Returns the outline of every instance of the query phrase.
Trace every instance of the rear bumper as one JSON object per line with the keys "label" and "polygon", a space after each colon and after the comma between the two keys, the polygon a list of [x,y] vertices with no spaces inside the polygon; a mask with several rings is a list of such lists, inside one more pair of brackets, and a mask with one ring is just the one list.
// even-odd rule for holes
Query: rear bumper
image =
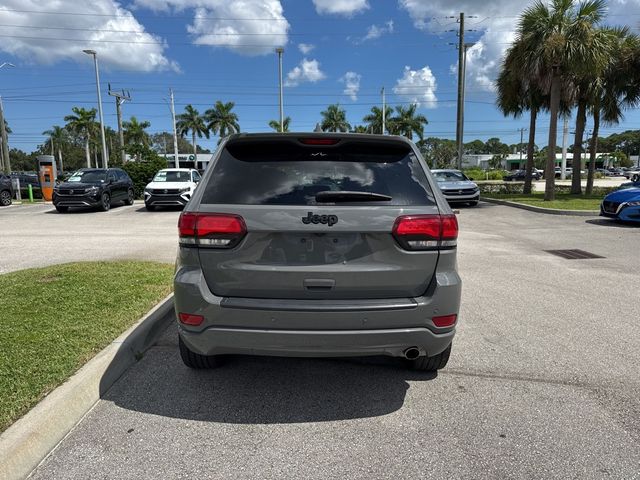
{"label": "rear bumper", "polygon": [[455,327],[439,328],[432,323],[432,316],[459,314],[461,281],[455,269],[455,252],[451,250],[448,270],[438,271],[425,296],[413,298],[366,300],[272,300],[220,297],[214,295],[209,289],[199,267],[179,265],[174,280],[174,294],[176,314],[185,313],[204,316],[203,325],[195,327],[179,324],[179,333],[185,343],[192,351],[204,355],[231,354],[245,354],[287,356],[311,356],[315,357],[385,355],[400,357],[408,347],[417,347],[422,355],[434,356],[445,350],[455,336]]}

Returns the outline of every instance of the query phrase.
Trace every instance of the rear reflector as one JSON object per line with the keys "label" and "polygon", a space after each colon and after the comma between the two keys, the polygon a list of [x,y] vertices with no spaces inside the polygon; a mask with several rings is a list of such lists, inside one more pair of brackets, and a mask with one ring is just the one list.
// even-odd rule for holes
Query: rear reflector
{"label": "rear reflector", "polygon": [[179,318],[180,322],[186,325],[197,326],[201,325],[204,321],[204,317],[201,315],[196,315],[184,313],[179,313]]}
{"label": "rear reflector", "polygon": [[201,213],[183,212],[180,217],[178,225],[179,231],[179,241],[181,245],[188,246],[197,246],[217,248],[231,248],[237,245],[244,237],[247,231],[244,220],[240,216],[229,214]]}
{"label": "rear reflector", "polygon": [[457,242],[458,228],[457,220],[455,215],[435,215],[425,215],[403,216],[397,218],[392,231],[393,235],[402,247],[409,250],[424,250],[455,247]]}
{"label": "rear reflector", "polygon": [[341,140],[337,138],[302,138],[298,140],[303,144],[308,145],[335,145]]}
{"label": "rear reflector", "polygon": [[456,323],[457,317],[456,313],[451,315],[433,317],[432,320],[433,324],[437,327],[448,327],[452,326]]}

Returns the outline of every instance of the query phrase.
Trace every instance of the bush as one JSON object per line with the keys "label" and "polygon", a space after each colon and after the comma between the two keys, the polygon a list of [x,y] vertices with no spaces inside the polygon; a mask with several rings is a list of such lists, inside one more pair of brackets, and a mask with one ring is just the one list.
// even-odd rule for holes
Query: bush
{"label": "bush", "polygon": [[[619,189],[619,187],[603,187],[593,186],[593,195],[600,196],[604,196],[610,193]],[[555,184],[555,193],[567,194],[571,193],[571,185],[561,185]],[[584,192],[584,187],[582,187],[582,191]]]}
{"label": "bush", "polygon": [[505,172],[501,170],[490,170],[486,171],[479,168],[471,168],[463,170],[465,174],[469,177],[479,181],[486,180],[502,180],[505,174]]}
{"label": "bush", "polygon": [[[481,194],[523,194],[524,182],[477,182]],[[532,185],[532,191],[535,191],[535,185]]]}
{"label": "bush", "polygon": [[167,164],[166,160],[160,157],[149,160],[146,160],[135,162],[134,161],[125,163],[122,168],[131,178],[134,184],[135,196],[139,199],[143,198],[144,188],[151,180],[159,170],[167,168]]}

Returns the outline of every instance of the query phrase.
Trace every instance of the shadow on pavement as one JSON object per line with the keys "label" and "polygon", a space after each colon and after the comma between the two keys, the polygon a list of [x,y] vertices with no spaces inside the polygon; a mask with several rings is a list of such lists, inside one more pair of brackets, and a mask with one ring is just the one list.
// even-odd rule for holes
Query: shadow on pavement
{"label": "shadow on pavement", "polygon": [[101,398],[125,409],[168,417],[211,422],[238,424],[263,424],[316,422],[373,417],[390,414],[402,407],[409,385],[406,380],[432,380],[438,375],[409,371],[401,360],[375,357],[338,359],[321,359],[233,356],[227,357],[223,366],[213,370],[191,370],[184,366],[179,356],[177,344],[171,345],[161,340],[159,345],[149,350],[143,359],[126,372]]}
{"label": "shadow on pavement", "polygon": [[178,212],[182,211],[184,207],[182,206],[167,206],[157,207],[153,210],[147,210],[147,209],[144,205],[140,207],[135,209],[136,212],[152,213],[163,212]]}
{"label": "shadow on pavement", "polygon": [[640,223],[624,222],[614,219],[597,218],[599,219],[594,219],[586,220],[585,223],[599,226],[619,228],[636,228],[640,227]]}

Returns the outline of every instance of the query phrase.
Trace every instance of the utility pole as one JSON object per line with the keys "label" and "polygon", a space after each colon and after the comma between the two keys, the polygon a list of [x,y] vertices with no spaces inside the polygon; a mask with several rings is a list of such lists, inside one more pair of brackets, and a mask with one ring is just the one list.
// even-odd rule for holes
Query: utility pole
{"label": "utility pole", "polygon": [[278,55],[278,61],[279,83],[279,106],[280,128],[280,133],[284,133],[284,125],[283,98],[282,63],[282,56],[284,51],[285,50],[281,47],[276,48],[276,52]]}
{"label": "utility pole", "polygon": [[131,99],[129,91],[125,92],[124,88],[121,92],[116,92],[111,90],[110,84],[108,84],[108,95],[115,97],[116,101],[117,120],[120,145],[121,153],[121,158],[123,165],[126,161],[126,154],[124,148],[124,140],[122,124],[122,118],[121,105],[126,101],[131,101]]}
{"label": "utility pole", "polygon": [[101,140],[102,146],[103,168],[108,169],[108,156],[105,137],[102,104],[100,87],[99,74],[99,69],[97,56],[97,52],[94,50],[87,49],[82,51],[93,57],[95,70],[96,84],[97,95],[100,124]]}
{"label": "utility pole", "polygon": [[381,91],[382,99],[382,135],[384,135],[386,130],[386,106],[385,89],[383,86]]}
{"label": "utility pole", "polygon": [[569,131],[568,118],[565,114],[563,121],[563,131],[562,150],[561,173],[560,177],[562,181],[566,179],[566,173],[567,151],[567,144]]}
{"label": "utility pole", "polygon": [[459,56],[458,63],[458,76],[457,117],[456,134],[457,156],[457,168],[462,169],[463,137],[463,105],[464,77],[465,73],[464,62],[465,58],[464,39],[464,13],[461,11],[459,18],[459,33],[458,52]]}
{"label": "utility pole", "polygon": [[[174,146],[175,168],[179,168],[178,147],[177,137],[176,120],[175,112],[174,99],[173,91],[170,87],[169,91],[170,93],[170,106],[172,118],[173,132]],[[197,157],[196,162],[197,164]]]}
{"label": "utility pole", "polygon": [[522,164],[523,144],[523,134],[526,129],[522,127],[518,130],[520,131],[520,135],[519,154],[519,160],[520,164]]}
{"label": "utility pole", "polygon": [[0,123],[1,137],[2,143],[3,169],[6,174],[11,174],[11,169],[9,153],[8,144],[8,139],[5,124],[2,100],[0,96]]}

